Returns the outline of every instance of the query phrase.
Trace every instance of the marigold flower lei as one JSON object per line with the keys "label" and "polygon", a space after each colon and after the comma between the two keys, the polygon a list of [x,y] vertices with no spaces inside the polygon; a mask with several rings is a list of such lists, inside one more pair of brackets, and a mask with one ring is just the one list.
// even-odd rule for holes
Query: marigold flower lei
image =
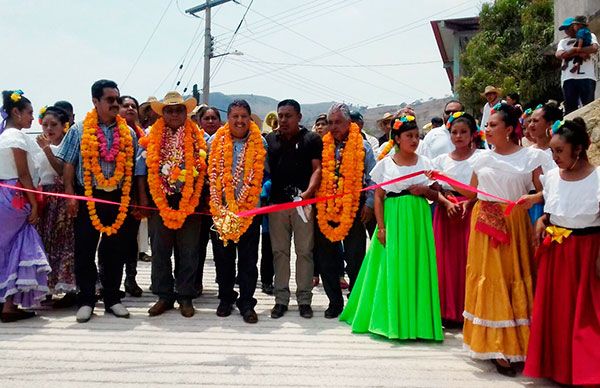
{"label": "marigold flower lei", "polygon": [[[240,157],[244,162],[238,164],[236,171],[232,173],[233,159],[233,141],[228,122],[216,132],[211,148],[208,169],[210,188],[210,208],[216,230],[226,246],[229,240],[237,243],[242,235],[252,223],[253,217],[238,217],[236,213],[252,209],[257,206],[261,190],[266,152],[260,130],[255,123],[251,122],[247,141],[243,153]],[[239,181],[242,185],[236,199],[235,190]]]}
{"label": "marigold flower lei", "polygon": [[[207,146],[202,132],[198,126],[187,118],[184,127],[184,161],[185,169],[181,170],[177,165],[178,174],[183,174],[186,178],[177,177],[184,182],[178,209],[174,209],[169,206],[163,181],[160,176],[160,171],[164,162],[161,157],[161,150],[165,133],[165,120],[161,117],[151,128],[150,133],[140,140],[140,145],[146,148],[147,156],[146,162],[148,169],[148,184],[150,192],[163,220],[164,225],[171,229],[180,229],[188,216],[193,213],[199,202],[207,168],[206,157]],[[197,171],[197,175],[193,173],[188,174],[184,172],[194,172]],[[188,179],[190,175],[193,179]]]}
{"label": "marigold flower lei", "polygon": [[117,232],[122,225],[127,214],[127,209],[129,205],[133,171],[133,140],[128,126],[123,118],[117,115],[115,132],[119,132],[120,139],[118,152],[115,158],[115,169],[112,177],[104,177],[99,161],[100,156],[99,143],[95,133],[98,126],[98,118],[97,113],[95,109],[88,112],[83,123],[83,131],[81,143],[81,152],[83,164],[83,175],[85,195],[91,197],[93,193],[93,180],[95,179],[99,189],[110,191],[117,189],[118,184],[122,182],[122,194],[118,214],[113,224],[105,227],[98,218],[95,207],[95,202],[88,201],[87,205],[91,221],[96,230],[109,235]]}
{"label": "marigold flower lei", "polygon": [[383,159],[386,155],[387,156],[393,147],[394,145],[394,141],[393,139],[389,139],[391,140],[387,141],[384,147],[381,152],[378,156],[377,159],[378,161]]}
{"label": "marigold flower lei", "polygon": [[322,171],[322,180],[317,196],[322,197],[343,194],[343,196],[317,203],[317,219],[321,231],[331,242],[340,241],[345,238],[354,221],[359,205],[360,193],[363,183],[364,161],[365,154],[363,140],[358,126],[352,122],[345,146],[341,152],[340,158],[339,171],[336,171],[335,144],[332,134],[328,132],[323,138]]}

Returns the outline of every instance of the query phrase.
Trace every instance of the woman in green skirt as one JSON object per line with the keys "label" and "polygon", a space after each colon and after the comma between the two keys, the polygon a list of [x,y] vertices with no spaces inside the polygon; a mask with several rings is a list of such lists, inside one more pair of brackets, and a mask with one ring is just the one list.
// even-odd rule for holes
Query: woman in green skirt
{"label": "woman in green skirt", "polygon": [[[428,186],[432,183],[423,174],[375,190],[375,213],[377,221],[376,238],[372,240],[346,307],[339,319],[350,324],[353,332],[360,333],[370,332],[392,339],[421,339],[443,341],[436,263],[436,252],[432,227],[431,210],[426,198],[441,202],[451,213],[460,209]],[[418,128],[414,116],[402,116],[391,121],[391,133],[396,152],[391,156],[383,156],[371,172],[373,182],[382,183],[411,173],[431,169],[430,160],[415,153],[419,142]]]}

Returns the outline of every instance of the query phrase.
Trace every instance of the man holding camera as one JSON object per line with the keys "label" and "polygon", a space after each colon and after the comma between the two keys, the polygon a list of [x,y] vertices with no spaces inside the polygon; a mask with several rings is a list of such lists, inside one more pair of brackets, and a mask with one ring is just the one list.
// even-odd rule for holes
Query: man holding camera
{"label": "man holding camera", "polygon": [[[271,202],[275,204],[311,198],[317,191],[321,176],[322,142],[320,136],[299,125],[302,116],[299,103],[294,100],[283,100],[278,105],[277,111],[279,125],[278,130],[267,135],[266,139],[268,146],[268,162],[271,175]],[[311,307],[312,297],[312,280],[314,269],[313,253],[314,237],[314,213],[311,206],[307,206],[269,213],[269,228],[274,260],[275,275],[274,280],[275,305],[271,311],[271,318],[279,318],[287,312],[290,296],[289,282],[290,278],[290,261],[291,239],[293,234],[296,254],[296,278],[297,288],[296,295],[300,315],[305,318],[310,318],[314,315]]]}

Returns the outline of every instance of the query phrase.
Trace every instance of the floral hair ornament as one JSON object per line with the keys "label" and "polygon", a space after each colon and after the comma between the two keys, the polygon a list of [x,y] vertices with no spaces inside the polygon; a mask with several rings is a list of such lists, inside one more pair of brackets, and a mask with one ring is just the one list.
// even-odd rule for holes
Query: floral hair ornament
{"label": "floral hair ornament", "polygon": [[495,113],[495,112],[499,111],[502,106],[502,102],[499,102],[493,106],[491,110],[491,114]]}
{"label": "floral hair ornament", "polygon": [[394,119],[392,126],[393,130],[397,130],[401,128],[403,124],[410,122],[415,121],[415,117],[411,115],[404,115],[399,118]]}
{"label": "floral hair ornament", "polygon": [[38,121],[41,126],[43,118],[47,110],[48,106],[42,106],[39,111],[38,120]]}
{"label": "floral hair ornament", "polygon": [[564,120],[558,120],[556,121],[555,121],[551,128],[552,130],[552,134],[556,134],[563,125],[564,124]]}
{"label": "floral hair ornament", "polygon": [[22,96],[24,93],[21,89],[13,91],[13,92],[10,97],[12,101],[16,103],[16,102],[20,101]]}
{"label": "floral hair ornament", "polygon": [[456,119],[464,115],[466,113],[463,111],[459,112],[456,112],[450,115],[446,124],[447,129],[450,129],[452,122]]}

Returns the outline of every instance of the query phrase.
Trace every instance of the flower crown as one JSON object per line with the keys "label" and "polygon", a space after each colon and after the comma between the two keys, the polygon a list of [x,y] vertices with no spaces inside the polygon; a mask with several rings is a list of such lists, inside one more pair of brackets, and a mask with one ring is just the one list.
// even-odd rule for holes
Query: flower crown
{"label": "flower crown", "polygon": [[22,96],[25,93],[21,90],[19,89],[13,91],[10,97],[12,101],[16,103],[17,102],[21,100]]}
{"label": "flower crown", "polygon": [[524,119],[530,117],[534,111],[539,109],[543,107],[543,105],[542,104],[538,104],[534,109],[530,108],[526,109],[522,115],[521,118]]}
{"label": "flower crown", "polygon": [[466,113],[463,111],[459,112],[456,112],[450,115],[446,124],[447,129],[450,129],[452,122],[456,119],[464,115]]}
{"label": "flower crown", "polygon": [[415,117],[411,115],[404,115],[402,116],[393,120],[392,125],[392,129],[397,130],[399,129],[406,123],[415,121]]}
{"label": "flower crown", "polygon": [[46,105],[47,106],[42,106],[39,111],[38,120],[38,121],[41,126],[43,118],[47,110],[48,106]]}
{"label": "flower crown", "polygon": [[551,129],[552,129],[552,133],[555,134],[559,131],[559,129],[563,126],[565,121],[563,120],[556,120],[552,126]]}

